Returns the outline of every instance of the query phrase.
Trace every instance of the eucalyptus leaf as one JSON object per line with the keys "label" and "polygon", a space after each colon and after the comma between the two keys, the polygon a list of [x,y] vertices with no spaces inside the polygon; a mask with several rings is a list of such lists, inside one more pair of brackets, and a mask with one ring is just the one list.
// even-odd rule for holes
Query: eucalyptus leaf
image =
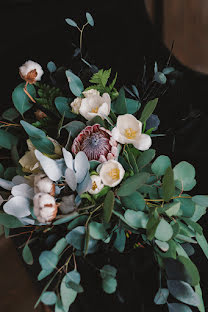
{"label": "eucalyptus leaf", "polygon": [[195,181],[195,170],[193,166],[187,162],[186,161],[182,161],[174,167],[173,172],[174,170],[174,179],[177,187],[181,190],[185,191],[189,191],[191,190],[193,186],[191,182]]}
{"label": "eucalyptus leaf", "polygon": [[70,99],[69,99],[65,97],[56,97],[55,100],[55,105],[61,116],[65,115],[63,116],[66,118],[76,118],[77,116],[77,115],[72,113],[70,107],[69,108]]}
{"label": "eucalyptus leaf", "polygon": [[130,114],[134,114],[138,111],[141,106],[141,103],[138,101],[133,99],[127,98],[126,99],[127,113]]}
{"label": "eucalyptus leaf", "polygon": [[4,204],[3,209],[7,214],[12,215],[18,218],[22,218],[30,215],[31,214],[30,209],[30,201],[28,198],[21,196],[17,196],[13,197]]}
{"label": "eucalyptus leaf", "polygon": [[51,74],[52,73],[55,72],[57,68],[54,62],[53,61],[49,61],[47,65],[47,68]]}
{"label": "eucalyptus leaf", "polygon": [[125,232],[123,228],[120,228],[115,231],[116,235],[116,238],[114,242],[114,246],[119,252],[123,252],[125,248],[126,240],[126,236]]}
{"label": "eucalyptus leaf", "polygon": [[53,155],[54,153],[54,146],[52,142],[46,137],[37,138],[31,137],[29,137],[31,142],[35,147],[38,150],[42,153],[50,155]]}
{"label": "eucalyptus leaf", "polygon": [[23,227],[23,225],[21,221],[15,217],[11,215],[9,215],[6,213],[0,213],[0,224],[8,228],[16,228]]}
{"label": "eucalyptus leaf", "polygon": [[168,303],[168,306],[169,312],[192,312],[192,311],[189,306],[185,305],[186,304],[176,303]]}
{"label": "eucalyptus leaf", "polygon": [[146,228],[148,220],[148,215],[143,212],[139,211],[134,211],[129,209],[127,210],[126,210],[124,214],[124,218],[125,218],[128,224],[134,228]]}
{"label": "eucalyptus leaf", "polygon": [[42,168],[46,174],[51,180],[56,181],[60,179],[62,175],[62,172],[60,168],[57,164],[56,161],[44,155],[40,152],[37,150],[35,150],[35,155],[36,157],[40,162]]}
{"label": "eucalyptus leaf", "polygon": [[172,280],[168,280],[167,282],[168,288],[170,292],[175,298],[184,303],[186,303],[190,305],[195,306],[197,307],[200,303],[200,301],[199,297],[194,291],[191,286],[187,283],[182,281]]}
{"label": "eucalyptus leaf", "polygon": [[155,234],[156,239],[163,241],[169,241],[171,238],[173,234],[173,230],[171,226],[166,220],[162,218],[160,221],[160,222],[157,227]]}
{"label": "eucalyptus leaf", "polygon": [[146,122],[146,121],[154,111],[157,105],[158,99],[159,98],[156,98],[152,100],[147,103],[144,108],[141,115],[140,120],[142,123]]}
{"label": "eucalyptus leaf", "polygon": [[166,288],[160,288],[156,294],[154,299],[154,303],[158,305],[161,305],[166,303],[167,301],[167,299],[169,295],[169,290]]}
{"label": "eucalyptus leaf", "polygon": [[139,169],[143,168],[144,167],[150,163],[155,156],[155,151],[154,149],[150,149],[146,151],[145,151],[138,157],[137,161],[137,165]]}
{"label": "eucalyptus leaf", "polygon": [[117,195],[122,197],[125,196],[131,195],[133,193],[138,189],[146,182],[150,175],[148,173],[144,172],[140,173],[137,173],[133,176],[124,181],[121,185],[117,192]]}
{"label": "eucalyptus leaf", "polygon": [[94,222],[90,222],[89,227],[89,233],[92,238],[98,240],[105,239],[107,236],[108,235],[103,224],[93,221]]}
{"label": "eucalyptus leaf", "polygon": [[117,282],[115,278],[111,277],[107,277],[102,280],[102,285],[104,292],[108,293],[106,294],[111,294],[115,292],[117,287]]}
{"label": "eucalyptus leaf", "polygon": [[58,258],[57,254],[56,254],[51,251],[46,251],[46,250],[42,252],[41,253],[39,258],[39,262],[43,270],[51,270],[55,269],[58,262]]}
{"label": "eucalyptus leaf", "polygon": [[171,167],[170,167],[166,169],[165,174],[162,181],[162,185],[163,197],[166,202],[170,201],[173,196],[175,192],[174,176],[173,171]]}
{"label": "eucalyptus leaf", "polygon": [[67,242],[75,248],[79,250],[83,250],[84,246],[85,231],[85,227],[83,226],[77,226],[77,227],[73,229],[67,234],[65,238],[66,238]]}
{"label": "eucalyptus leaf", "polygon": [[69,70],[65,70],[67,71],[65,72],[68,80],[70,89],[73,94],[78,97],[81,96],[82,92],[83,90],[84,92],[84,87],[82,82],[78,76],[77,76]]}
{"label": "eucalyptus leaf", "polygon": [[124,88],[121,88],[119,92],[119,94],[115,101],[113,102],[112,103],[112,107],[111,107],[113,112],[117,114],[122,115],[127,113],[127,106],[125,97],[125,93]]}
{"label": "eucalyptus leaf", "polygon": [[[29,98],[24,91],[25,83],[21,83],[16,87],[12,93],[12,100],[17,111],[22,115],[27,111],[34,105],[28,101],[30,100]],[[30,83],[27,87],[27,90],[30,95],[34,98],[36,97],[36,92],[35,87],[31,84]]]}
{"label": "eucalyptus leaf", "polygon": [[196,195],[192,197],[192,200],[194,203],[203,207],[208,207],[208,196],[206,195]]}
{"label": "eucalyptus leaf", "polygon": [[65,238],[63,237],[57,241],[56,244],[51,251],[57,255],[59,256],[61,254],[68,244]]}
{"label": "eucalyptus leaf", "polygon": [[138,192],[135,192],[131,194],[132,195],[121,197],[121,199],[122,205],[126,208],[131,209],[137,211],[144,211],[146,204],[144,199],[142,195]]}
{"label": "eucalyptus leaf", "polygon": [[55,293],[51,291],[48,291],[44,292],[41,296],[41,301],[46,305],[54,305],[56,302],[57,301],[57,297]]}
{"label": "eucalyptus leaf", "polygon": [[33,263],[33,257],[30,249],[27,243],[23,249],[22,254],[24,260],[27,264],[32,265]]}
{"label": "eucalyptus leaf", "polygon": [[171,161],[169,157],[168,156],[160,155],[160,156],[156,158],[156,159],[153,163],[151,167],[152,170],[155,175],[160,176],[164,175],[168,167],[171,167]]}
{"label": "eucalyptus leaf", "polygon": [[92,15],[90,13],[86,12],[86,16],[87,20],[91,27],[92,26],[93,28],[94,24],[94,21]]}
{"label": "eucalyptus leaf", "polygon": [[111,218],[112,212],[114,207],[114,203],[115,199],[113,191],[110,190],[107,194],[104,201],[103,210],[103,218],[104,222],[109,223],[109,222]]}
{"label": "eucalyptus leaf", "polygon": [[2,129],[0,129],[0,147],[1,147],[11,150],[13,145],[17,145],[18,141],[18,138],[16,137],[12,134],[7,131],[6,131]]}
{"label": "eucalyptus leaf", "polygon": [[85,128],[85,124],[83,122],[79,121],[75,120],[77,121],[72,121],[63,126],[63,128],[64,128],[70,133],[72,138],[74,138]]}
{"label": "eucalyptus leaf", "polygon": [[77,292],[72,289],[73,288],[68,288],[66,282],[66,276],[63,277],[60,288],[60,292],[62,304],[65,312],[68,312],[71,305],[75,300],[77,295]]}
{"label": "eucalyptus leaf", "polygon": [[15,108],[11,107],[12,108],[9,108],[5,111],[4,112],[2,115],[3,118],[7,120],[12,121],[18,117],[19,117],[19,113]]}
{"label": "eucalyptus leaf", "polygon": [[66,18],[65,20],[67,24],[73,27],[78,27],[76,22],[73,20],[69,18]]}
{"label": "eucalyptus leaf", "polygon": [[164,73],[160,72],[156,72],[154,76],[154,80],[157,82],[161,84],[165,84],[167,81],[167,79]]}

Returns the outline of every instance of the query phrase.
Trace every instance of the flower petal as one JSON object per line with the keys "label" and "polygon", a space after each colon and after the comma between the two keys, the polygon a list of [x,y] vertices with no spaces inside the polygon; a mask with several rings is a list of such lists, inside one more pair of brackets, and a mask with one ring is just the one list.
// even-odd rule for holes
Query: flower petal
{"label": "flower petal", "polygon": [[109,115],[110,111],[109,110],[109,105],[105,102],[99,107],[98,111],[98,115],[104,118],[104,117]]}
{"label": "flower petal", "polygon": [[134,147],[142,151],[148,150],[150,147],[152,143],[151,137],[149,135],[145,134],[141,134],[138,141],[136,141],[133,143]]}
{"label": "flower petal", "polygon": [[126,142],[126,138],[122,135],[121,134],[117,127],[114,127],[111,132],[112,134],[113,139],[122,144],[125,144]]}

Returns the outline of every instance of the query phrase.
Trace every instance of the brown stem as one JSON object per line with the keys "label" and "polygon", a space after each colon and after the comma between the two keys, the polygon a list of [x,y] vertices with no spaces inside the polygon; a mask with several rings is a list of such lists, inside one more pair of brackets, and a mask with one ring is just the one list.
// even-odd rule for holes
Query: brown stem
{"label": "brown stem", "polygon": [[26,94],[31,100],[33,103],[37,103],[36,102],[32,97],[27,90],[27,88],[28,82],[26,82],[24,89],[23,89]]}

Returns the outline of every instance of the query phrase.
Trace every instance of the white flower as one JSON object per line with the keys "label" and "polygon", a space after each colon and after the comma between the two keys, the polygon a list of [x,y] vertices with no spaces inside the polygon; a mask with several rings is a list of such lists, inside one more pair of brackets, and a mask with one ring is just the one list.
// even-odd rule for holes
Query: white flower
{"label": "white flower", "polygon": [[142,123],[133,116],[134,115],[128,114],[124,114],[126,115],[118,116],[117,121],[116,127],[113,128],[112,133],[112,137],[118,142],[122,144],[133,144],[135,148],[140,149],[138,150],[144,151],[149,149],[152,143],[151,137],[149,135],[143,134],[142,133]]}
{"label": "white flower", "polygon": [[53,196],[50,195],[45,193],[38,193],[34,196],[33,201],[33,205],[34,203],[33,210],[34,214],[37,218],[38,221],[42,223],[49,223],[56,217],[57,211],[57,205]]}
{"label": "white flower", "polygon": [[100,94],[97,90],[90,89],[92,90],[90,90],[82,93],[86,96],[85,97],[81,102],[81,105],[79,109],[79,113],[88,120],[90,120],[96,116],[98,115],[99,116],[104,119],[105,117],[109,115],[111,107],[111,101],[110,97],[108,93],[104,93],[101,97]]}
{"label": "white flower", "polygon": [[79,114],[79,110],[81,105],[82,98],[78,97],[70,104],[72,108],[72,112],[76,114]]}
{"label": "white flower", "polygon": [[48,193],[53,196],[55,195],[55,185],[52,180],[48,178],[45,174],[36,174],[34,178],[34,187],[35,193]]}
{"label": "white flower", "polygon": [[20,76],[26,81],[31,84],[35,83],[36,81],[40,81],[43,74],[44,73],[41,66],[37,63],[33,61],[29,60],[28,60],[19,68]]}
{"label": "white flower", "polygon": [[92,184],[92,188],[88,191],[90,194],[97,194],[101,191],[104,186],[104,185],[102,181],[100,176],[96,175],[91,175]]}
{"label": "white flower", "polygon": [[124,176],[125,172],[125,171],[121,164],[118,162],[114,160],[110,160],[102,164],[99,174],[101,179],[105,186],[106,185],[112,187],[114,187],[120,183]]}

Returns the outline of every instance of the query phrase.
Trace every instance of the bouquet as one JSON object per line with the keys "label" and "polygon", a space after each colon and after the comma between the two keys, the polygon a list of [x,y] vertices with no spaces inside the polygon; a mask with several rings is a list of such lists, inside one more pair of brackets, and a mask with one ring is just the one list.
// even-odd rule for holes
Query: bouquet
{"label": "bouquet", "polygon": [[[90,13],[86,13],[86,22],[81,29],[74,20],[67,18],[66,23],[80,31],[79,46],[75,48],[74,58],[79,61],[80,69],[75,73],[71,69],[59,68],[51,61],[47,64],[49,83],[41,82],[43,71],[41,66],[36,62],[29,60],[19,68],[20,77],[25,81],[15,88],[12,94],[13,107],[8,108],[1,116],[0,145],[3,155],[0,167],[1,206],[0,223],[4,228],[5,236],[9,237],[11,232],[23,236],[22,257],[29,266],[33,263],[32,247],[34,243],[41,246],[41,241],[49,241],[52,247],[40,252],[39,261],[41,269],[37,278],[39,282],[46,278],[47,282],[35,306],[42,302],[46,305],[55,306],[55,312],[67,312],[79,293],[84,291],[78,262],[80,258],[87,262],[93,254],[96,262],[96,254],[120,253],[133,250],[143,248],[151,248],[160,274],[159,287],[154,299],[155,305],[167,305],[168,311],[192,311],[190,307],[196,307],[200,312],[205,311],[200,284],[200,276],[197,268],[190,258],[194,252],[193,244],[198,244],[208,259],[208,245],[201,226],[197,222],[206,212],[208,205],[208,195],[196,195],[192,197],[189,193],[196,184],[194,167],[184,160],[172,167],[171,159],[164,155],[157,155],[151,146],[160,134],[156,133],[160,122],[158,116],[153,114],[158,102],[158,96],[162,94],[168,85],[174,82],[175,69],[168,64],[160,71],[156,62],[150,84],[148,81],[145,67],[141,83],[130,87],[123,86],[117,91],[117,74],[111,76],[111,69],[104,70],[90,64],[83,55],[82,43],[85,26],[94,26],[94,20]],[[103,292],[110,294],[116,293],[119,286],[117,279],[119,275],[119,268],[109,262],[95,269]],[[53,287],[53,280],[58,277],[58,284]]]}

